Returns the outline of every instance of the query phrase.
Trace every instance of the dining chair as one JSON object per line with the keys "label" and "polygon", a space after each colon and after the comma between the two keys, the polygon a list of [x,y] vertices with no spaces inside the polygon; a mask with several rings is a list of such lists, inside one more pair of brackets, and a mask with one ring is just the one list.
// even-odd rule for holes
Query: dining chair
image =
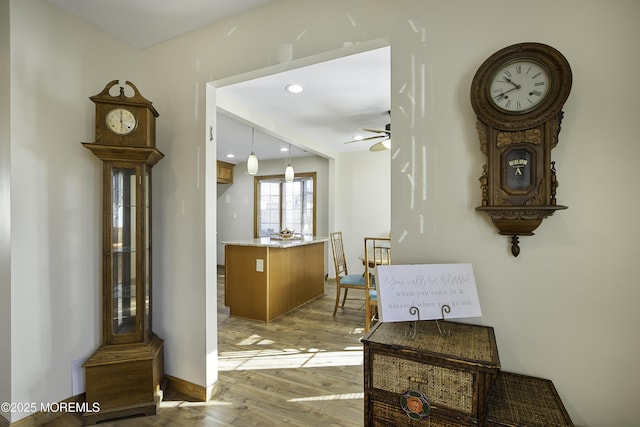
{"label": "dining chair", "polygon": [[378,315],[377,292],[374,273],[377,266],[382,265],[391,265],[391,245],[390,238],[380,237],[364,237],[364,257],[363,262],[365,266],[365,283],[366,287],[365,300],[365,333],[369,331],[372,322],[376,320]]}
{"label": "dining chair", "polygon": [[342,233],[341,231],[330,233],[330,238],[334,261],[336,281],[336,299],[333,314],[335,316],[339,305],[342,291],[344,288],[341,307],[344,307],[349,289],[366,290],[366,284],[364,274],[349,274],[348,271],[344,250]]}

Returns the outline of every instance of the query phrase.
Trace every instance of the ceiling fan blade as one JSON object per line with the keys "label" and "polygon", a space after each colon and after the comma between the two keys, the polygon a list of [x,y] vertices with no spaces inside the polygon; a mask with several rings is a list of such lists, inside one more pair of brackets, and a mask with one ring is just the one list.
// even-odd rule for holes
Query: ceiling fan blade
{"label": "ceiling fan blade", "polygon": [[359,142],[376,139],[381,138],[390,138],[386,135],[376,135],[378,136],[373,136],[361,139],[355,140],[351,140],[344,143],[346,144],[352,143],[356,142]]}
{"label": "ceiling fan blade", "polygon": [[386,141],[390,140],[391,134],[391,127],[390,123],[386,125],[384,130],[380,129],[376,129],[362,128],[359,130],[378,134],[373,136],[356,140],[356,139],[345,142],[345,144],[364,141],[377,139],[379,138],[383,138],[382,140],[370,147],[370,151],[381,151],[389,148],[389,143],[383,143]]}
{"label": "ceiling fan blade", "polygon": [[382,140],[373,145],[369,148],[369,151],[375,152],[380,151],[382,151],[390,149],[390,138],[386,138]]}
{"label": "ceiling fan blade", "polygon": [[391,132],[392,131],[388,130],[372,129],[362,128],[361,130],[369,132],[386,134],[390,134]]}

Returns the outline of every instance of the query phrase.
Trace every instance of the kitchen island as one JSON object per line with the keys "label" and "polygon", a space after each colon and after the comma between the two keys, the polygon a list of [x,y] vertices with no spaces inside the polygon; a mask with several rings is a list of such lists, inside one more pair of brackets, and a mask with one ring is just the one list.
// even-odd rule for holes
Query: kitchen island
{"label": "kitchen island", "polygon": [[225,305],[229,307],[231,316],[260,320],[269,322],[319,296],[324,294],[325,256],[325,243],[329,238],[306,236],[299,239],[272,239],[268,237],[246,240],[223,242],[225,246]]}

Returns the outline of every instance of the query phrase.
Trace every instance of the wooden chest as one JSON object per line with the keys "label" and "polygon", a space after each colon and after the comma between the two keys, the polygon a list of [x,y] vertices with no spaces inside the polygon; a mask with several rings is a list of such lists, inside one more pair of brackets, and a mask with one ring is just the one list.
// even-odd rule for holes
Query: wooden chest
{"label": "wooden chest", "polygon": [[[449,336],[440,335],[435,321],[422,321],[417,323],[415,339],[408,339],[405,335],[409,324],[404,322],[392,323],[379,323],[363,338],[364,356],[365,426],[424,426],[443,427],[473,425],[482,427],[485,417],[485,399],[500,368],[500,363],[493,328],[454,322],[440,322],[442,329],[451,331]],[[431,407],[428,418],[423,420],[411,418],[405,410],[407,392],[418,392],[427,399]]]}
{"label": "wooden chest", "polygon": [[500,371],[487,399],[487,413],[485,426],[498,427],[572,427],[573,424],[551,380]]}

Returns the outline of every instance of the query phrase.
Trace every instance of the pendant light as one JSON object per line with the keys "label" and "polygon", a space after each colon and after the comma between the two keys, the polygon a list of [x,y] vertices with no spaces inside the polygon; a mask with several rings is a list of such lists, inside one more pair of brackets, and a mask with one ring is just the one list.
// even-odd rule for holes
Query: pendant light
{"label": "pendant light", "polygon": [[291,144],[289,144],[289,159],[287,167],[285,169],[285,182],[292,182],[294,179],[294,170],[292,166],[291,165]]}
{"label": "pendant light", "polygon": [[259,167],[258,160],[258,159],[254,152],[254,128],[252,128],[252,150],[247,160],[247,173],[250,175],[256,175],[258,172]]}

